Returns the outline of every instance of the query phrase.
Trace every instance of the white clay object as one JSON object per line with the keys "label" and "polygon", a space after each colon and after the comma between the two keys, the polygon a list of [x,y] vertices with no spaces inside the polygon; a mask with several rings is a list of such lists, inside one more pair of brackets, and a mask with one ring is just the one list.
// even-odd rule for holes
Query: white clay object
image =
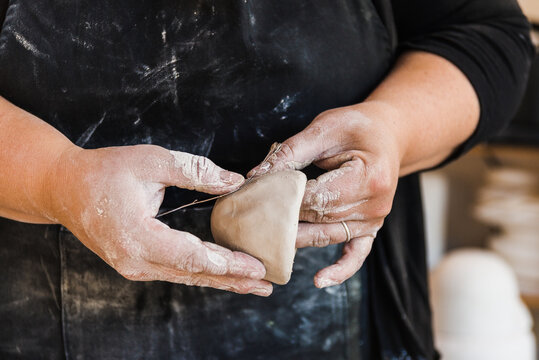
{"label": "white clay object", "polygon": [[307,179],[303,172],[292,170],[286,170],[260,176],[244,186],[238,191],[217,201],[211,214],[211,230],[216,243],[235,251],[242,251],[260,260],[266,268],[266,280],[282,285],[287,283],[290,278],[296,250],[295,245],[297,233],[300,209]]}
{"label": "white clay object", "polygon": [[436,345],[445,360],[532,360],[536,359],[531,315],[520,298],[514,272],[501,257],[492,252],[476,249],[455,250],[445,257],[431,274],[430,282],[434,329]]}

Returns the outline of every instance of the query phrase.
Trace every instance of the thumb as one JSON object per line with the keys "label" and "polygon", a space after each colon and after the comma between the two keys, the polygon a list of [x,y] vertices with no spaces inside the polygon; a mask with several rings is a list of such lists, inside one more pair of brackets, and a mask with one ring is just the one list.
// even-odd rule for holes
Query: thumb
{"label": "thumb", "polygon": [[177,151],[170,150],[169,155],[170,161],[167,162],[168,168],[165,172],[165,178],[161,181],[166,185],[213,194],[223,194],[235,190],[241,186],[244,181],[244,177],[239,174],[225,170],[218,166],[209,159],[205,157]]}
{"label": "thumb", "polygon": [[311,124],[309,127],[280,144],[273,145],[267,158],[253,169],[247,175],[248,178],[262,175],[266,173],[289,169],[299,170],[304,168],[314,162],[327,156],[329,151],[335,147],[335,142],[328,134],[327,130],[317,125]]}

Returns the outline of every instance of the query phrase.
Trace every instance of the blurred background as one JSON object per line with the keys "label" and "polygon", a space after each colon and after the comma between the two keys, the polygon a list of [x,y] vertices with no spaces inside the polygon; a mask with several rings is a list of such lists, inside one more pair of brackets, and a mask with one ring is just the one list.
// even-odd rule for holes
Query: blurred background
{"label": "blurred background", "polygon": [[[508,128],[496,138],[443,169],[422,174],[428,248],[428,259],[431,270],[431,287],[436,341],[444,359],[498,359],[526,360],[539,359],[535,349],[539,336],[539,56],[535,57],[526,95],[519,111]],[[532,36],[539,51],[539,0],[519,0],[532,25]]]}

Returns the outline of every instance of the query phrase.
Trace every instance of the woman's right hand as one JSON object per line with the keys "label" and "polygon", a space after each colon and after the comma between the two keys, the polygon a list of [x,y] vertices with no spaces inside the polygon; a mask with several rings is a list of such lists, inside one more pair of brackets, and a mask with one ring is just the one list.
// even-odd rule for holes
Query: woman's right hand
{"label": "woman's right hand", "polygon": [[46,186],[49,195],[47,216],[52,220],[65,226],[84,244],[127,279],[143,281],[160,280],[189,285],[204,286],[245,294],[250,293],[266,297],[272,293],[272,284],[261,279],[265,276],[265,268],[260,261],[244,253],[234,252],[214,244],[202,241],[190,233],[174,230],[155,218],[163,199],[165,187],[172,186],[214,194],[222,194],[237,189],[244,181],[243,176],[222,169],[206,158],[181,152],[170,151],[154,145],[140,145],[86,150],[75,147],[69,148],[59,158]]}

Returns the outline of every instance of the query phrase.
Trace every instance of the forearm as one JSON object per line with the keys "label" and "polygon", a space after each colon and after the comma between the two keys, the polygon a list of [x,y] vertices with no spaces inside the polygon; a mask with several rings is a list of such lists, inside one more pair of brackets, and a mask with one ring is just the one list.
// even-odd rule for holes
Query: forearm
{"label": "forearm", "polygon": [[54,169],[59,158],[65,151],[76,148],[72,142],[50,125],[10,103],[4,99],[0,97],[0,165],[0,216],[20,221],[36,223],[55,223],[53,215],[48,213],[48,205],[52,195],[49,190],[56,177]]}
{"label": "forearm", "polygon": [[471,84],[463,73],[453,64],[437,55],[420,52],[411,52],[402,55],[389,75],[362,104],[357,105],[357,109],[368,118],[383,122],[390,134],[396,140],[400,159],[400,176],[435,166],[445,159],[472,134],[477,125],[480,111],[479,102]]}

